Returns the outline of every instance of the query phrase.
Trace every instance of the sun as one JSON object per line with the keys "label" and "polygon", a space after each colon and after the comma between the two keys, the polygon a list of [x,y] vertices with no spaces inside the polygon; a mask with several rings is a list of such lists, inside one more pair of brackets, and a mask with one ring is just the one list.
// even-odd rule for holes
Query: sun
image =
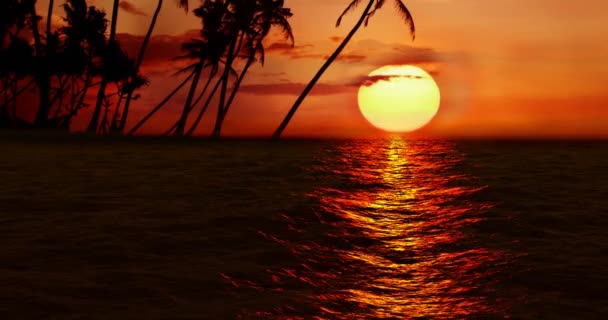
{"label": "sun", "polygon": [[412,132],[427,125],[438,112],[440,103],[440,90],[431,75],[419,67],[408,65],[393,65],[382,67],[370,73],[359,90],[358,101],[361,113],[374,126],[387,132]]}

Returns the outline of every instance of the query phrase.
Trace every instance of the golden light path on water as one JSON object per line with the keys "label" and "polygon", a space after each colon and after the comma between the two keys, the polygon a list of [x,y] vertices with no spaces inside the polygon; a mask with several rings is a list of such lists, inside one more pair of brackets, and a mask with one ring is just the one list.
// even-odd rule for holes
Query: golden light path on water
{"label": "golden light path on water", "polygon": [[397,137],[387,141],[351,141],[329,150],[319,159],[319,164],[314,170],[324,185],[309,195],[314,204],[313,215],[301,211],[281,215],[291,232],[261,232],[264,236],[285,246],[294,257],[293,264],[279,266],[266,270],[277,289],[291,302],[270,311],[257,311],[255,315],[276,318],[358,319],[369,318],[401,319],[420,318],[449,319],[465,317],[469,315],[494,315],[500,312],[500,302],[492,298],[493,277],[507,261],[501,253],[484,248],[483,244],[466,233],[466,228],[480,219],[491,204],[471,201],[471,196],[481,189],[470,178],[456,170],[462,156],[447,142],[435,141],[408,141]]}

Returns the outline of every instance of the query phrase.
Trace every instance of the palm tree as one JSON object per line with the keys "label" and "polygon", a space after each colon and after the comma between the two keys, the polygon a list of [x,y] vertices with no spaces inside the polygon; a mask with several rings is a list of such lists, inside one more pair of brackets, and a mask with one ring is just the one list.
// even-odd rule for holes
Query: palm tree
{"label": "palm tree", "polygon": [[66,15],[63,19],[66,25],[60,29],[64,39],[64,63],[62,63],[63,71],[71,76],[71,83],[72,91],[68,113],[62,116],[62,122],[59,126],[68,130],[72,119],[85,105],[85,98],[90,88],[94,87],[93,79],[99,76],[102,68],[96,63],[102,56],[106,47],[106,34],[108,22],[105,12],[93,6],[88,7],[86,0],[67,0],[63,7]]}
{"label": "palm tree", "polygon": [[[297,110],[306,97],[324,73],[335,60],[363,24],[367,25],[371,17],[375,14],[377,10],[381,9],[387,0],[369,0],[369,1],[363,13],[353,28],[334,52],[322,66],[295,102],[282,122],[273,135],[273,139],[278,139],[287,126]],[[415,36],[415,25],[411,14],[409,10],[401,0],[392,0],[395,4],[398,12],[403,18],[405,22],[409,27],[413,39]],[[352,0],[337,20],[336,26],[339,26],[343,17],[349,12],[355,9],[364,0]]]}
{"label": "palm tree", "polygon": [[[229,40],[231,48],[227,50],[233,50],[232,43],[229,36],[230,34],[230,17],[228,9],[229,1],[219,0],[207,0],[198,8],[194,11],[195,15],[202,20],[203,26],[201,33],[201,39],[193,39],[191,42],[184,44],[183,49],[188,52],[185,56],[177,58],[191,58],[199,60],[189,68],[194,68],[195,75],[179,120],[176,127],[175,136],[183,136],[188,116],[193,107],[193,100],[203,69],[206,64],[212,66],[208,81],[205,86],[201,95],[205,93],[212,79],[215,75],[219,64],[228,44]],[[230,75],[231,67],[227,58],[224,64],[225,74]]]}
{"label": "palm tree", "polygon": [[30,80],[28,84],[20,86],[18,81],[33,74],[33,49],[30,45],[29,40],[19,37],[19,34],[27,25],[30,9],[25,1],[17,0],[5,0],[0,2],[0,42],[0,94],[4,95],[0,107],[0,127],[5,127],[9,125],[14,125],[16,121],[17,97],[27,90],[35,84],[35,80]]}
{"label": "palm tree", "polygon": [[49,5],[47,15],[47,21],[46,27],[47,41],[51,36],[52,16],[53,12],[54,0],[49,0]]}
{"label": "palm tree", "polygon": [[[138,73],[144,59],[148,44],[156,24],[157,19],[161,11],[163,4],[163,0],[159,0],[154,14],[149,27],[146,35],[142,44],[138,58],[136,62],[136,70]],[[124,108],[120,122],[118,126],[117,130],[121,132],[123,131],[126,124],[130,107],[131,102],[133,98],[133,91],[128,91],[126,99]],[[189,0],[176,0],[178,7],[183,8],[187,14],[189,7]]]}
{"label": "palm tree", "polygon": [[[97,132],[98,124],[101,113],[102,108],[105,98],[105,93],[109,80],[106,72],[104,71],[102,74],[102,78],[100,86],[97,97],[96,105],[91,119],[87,129],[88,133],[94,134]],[[108,47],[116,47],[116,31],[118,15],[119,4],[119,0],[114,0],[113,5],[112,17]],[[106,68],[112,68],[111,63],[106,65]],[[113,52],[110,48],[108,52]]]}
{"label": "palm tree", "polygon": [[39,99],[39,109],[35,118],[35,124],[41,127],[46,126],[47,117],[50,109],[49,101],[50,83],[48,76],[46,76],[46,67],[44,63],[42,63],[43,59],[42,39],[38,25],[39,19],[36,9],[36,0],[25,0],[23,3],[27,9],[29,16],[30,26],[34,40],[34,44],[36,60],[39,65],[36,69],[34,75],[38,87]]}
{"label": "palm tree", "polygon": [[[293,46],[294,40],[293,32],[287,19],[292,16],[290,8],[284,8],[284,0],[259,0],[254,8],[254,12],[250,15],[246,14],[240,16],[246,20],[240,23],[241,32],[243,37],[247,39],[244,44],[244,49],[248,52],[247,61],[232,90],[229,98],[224,104],[220,103],[221,108],[218,108],[218,112],[213,135],[216,138],[220,137],[223,123],[241,84],[251,65],[256,61],[258,56],[261,63],[264,64],[264,52],[263,41],[269,33],[271,28],[276,25],[281,28],[286,37]],[[237,48],[237,53],[241,51],[241,48]]]}
{"label": "palm tree", "polygon": [[140,127],[144,124],[157,112],[164,106],[190,81],[194,75],[194,72],[191,72],[188,77],[187,77],[166,97],[142,119],[132,128],[131,128],[127,134],[129,136],[133,135]]}

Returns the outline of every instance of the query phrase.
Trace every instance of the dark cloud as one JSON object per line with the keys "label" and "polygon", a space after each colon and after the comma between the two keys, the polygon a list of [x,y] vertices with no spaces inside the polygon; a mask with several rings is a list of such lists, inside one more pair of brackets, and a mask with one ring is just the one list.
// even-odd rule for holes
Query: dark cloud
{"label": "dark cloud", "polygon": [[333,37],[329,37],[329,40],[336,43],[339,42],[340,42],[344,39],[340,36],[331,36]]}
{"label": "dark cloud", "polygon": [[[183,54],[181,50],[182,44],[198,36],[199,32],[196,30],[192,30],[180,35],[157,35],[151,37],[142,66],[142,68],[167,66],[167,63],[171,61],[174,58]],[[117,39],[121,46],[130,56],[135,57],[139,52],[144,36],[123,33],[121,34],[117,34]]]}
{"label": "dark cloud", "polygon": [[265,72],[260,74],[261,77],[278,77],[287,75],[287,73],[285,72]]}
{"label": "dark cloud", "polygon": [[[241,92],[255,95],[299,95],[304,89],[306,85],[305,83],[296,83],[288,82],[290,83],[268,84],[253,84],[241,86],[240,90]],[[321,83],[316,85],[310,93],[310,96],[324,96],[343,93],[352,91],[352,87],[348,86],[333,84],[325,84]]]}
{"label": "dark cloud", "polygon": [[[371,76],[366,75],[359,77],[349,80],[341,85],[348,86],[352,86],[356,87],[365,86],[370,86],[378,82],[383,81],[389,81],[392,79],[404,78],[413,79],[421,79],[426,78],[421,76],[403,75],[377,75]],[[430,71],[429,74],[434,77],[438,75],[438,71]]]}
{"label": "dark cloud", "polygon": [[403,65],[410,64],[412,65],[438,62],[441,60],[439,52],[432,48],[421,48],[405,45],[394,46],[385,51],[371,55],[367,62],[367,63],[375,66],[394,65]]}
{"label": "dark cloud", "polygon": [[[372,40],[364,40],[356,43],[353,43],[350,50],[339,55],[336,61],[347,63],[361,63],[374,66],[412,64],[417,64],[434,63],[441,60],[441,54],[432,48],[421,48],[405,45],[400,45],[388,44]],[[315,45],[308,44],[297,46],[292,46],[288,43],[274,42],[267,46],[266,51],[274,54],[278,54],[292,60],[309,59],[327,60],[330,57],[327,51],[320,52]],[[333,42],[341,41],[343,39],[337,36],[328,38]]]}
{"label": "dark cloud", "polygon": [[[341,54],[337,57],[336,61],[339,61],[351,63],[361,62],[367,59],[368,59],[368,57],[364,55],[359,54],[345,53],[346,54]],[[325,55],[324,59],[328,59],[330,57]]]}
{"label": "dark cloud", "polygon": [[299,49],[311,47],[313,46],[311,45],[296,46],[288,43],[282,42],[274,42],[269,45],[265,47],[265,51],[268,52],[277,52],[275,51],[283,52],[294,49]]}
{"label": "dark cloud", "polygon": [[[265,48],[266,52],[275,53],[286,57],[292,60],[307,59],[315,59],[326,60],[330,57],[326,52],[322,53],[314,51],[315,47],[313,44],[308,44],[293,46],[287,43],[275,42]],[[345,62],[361,62],[367,58],[365,55],[353,53],[343,53],[335,60]]]}
{"label": "dark cloud", "polygon": [[133,4],[128,1],[124,0],[121,0],[119,4],[119,7],[123,10],[134,15],[145,16],[147,16],[147,14]]}
{"label": "dark cloud", "polygon": [[312,50],[315,46],[311,44],[298,45],[292,46],[291,44],[283,42],[274,42],[267,46],[266,45],[265,51],[268,53],[272,53],[281,55],[293,60],[310,58],[315,59],[320,59],[325,58],[323,54],[312,52]]}
{"label": "dark cloud", "polygon": [[421,79],[428,78],[426,79],[430,78],[428,77],[409,75],[377,75],[375,76],[368,76],[363,79],[364,80],[360,82],[360,85],[365,86],[370,86],[378,82],[383,81],[389,81],[393,79],[405,78],[410,79]]}

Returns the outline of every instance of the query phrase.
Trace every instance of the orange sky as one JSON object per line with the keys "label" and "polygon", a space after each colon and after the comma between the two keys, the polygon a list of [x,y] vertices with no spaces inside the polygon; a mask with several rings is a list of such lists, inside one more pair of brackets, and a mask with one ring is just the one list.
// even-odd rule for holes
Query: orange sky
{"label": "orange sky", "polygon": [[[608,31],[606,24],[608,2],[604,0],[561,1],[557,0],[405,0],[415,19],[418,32],[415,42],[410,41],[406,28],[390,4],[373,17],[368,27],[360,31],[346,49],[341,60],[331,67],[296,115],[286,134],[304,136],[367,136],[380,134],[360,115],[357,105],[357,84],[366,74],[385,64],[416,64],[433,73],[442,92],[442,103],[438,116],[420,133],[431,136],[532,137],[608,137]],[[335,20],[350,0],[286,0],[294,15],[291,21],[296,37],[296,48],[289,49],[282,45],[279,38],[268,39],[265,67],[256,66],[246,80],[226,121],[224,135],[266,136],[272,133],[306,83],[337,45],[336,41],[350,30],[359,11],[345,19],[340,28],[335,28]],[[191,13],[186,15],[169,0],[165,4],[143,71],[152,82],[135,104],[130,120],[131,125],[170,92],[183,76],[174,76],[175,64],[169,59],[178,54],[180,43],[189,38],[188,31],[199,28],[199,22]],[[130,0],[132,11],[121,10],[118,27],[122,44],[131,52],[135,52],[147,28],[157,0]],[[186,90],[144,128],[143,132],[152,133],[163,131],[176,120],[186,95]],[[210,112],[198,133],[202,135],[209,133],[214,116]],[[111,0],[96,0],[89,2],[110,11]],[[199,1],[191,0],[191,6],[195,7]],[[47,1],[40,1],[40,6],[45,8]],[[64,15],[58,7],[57,14]]]}

